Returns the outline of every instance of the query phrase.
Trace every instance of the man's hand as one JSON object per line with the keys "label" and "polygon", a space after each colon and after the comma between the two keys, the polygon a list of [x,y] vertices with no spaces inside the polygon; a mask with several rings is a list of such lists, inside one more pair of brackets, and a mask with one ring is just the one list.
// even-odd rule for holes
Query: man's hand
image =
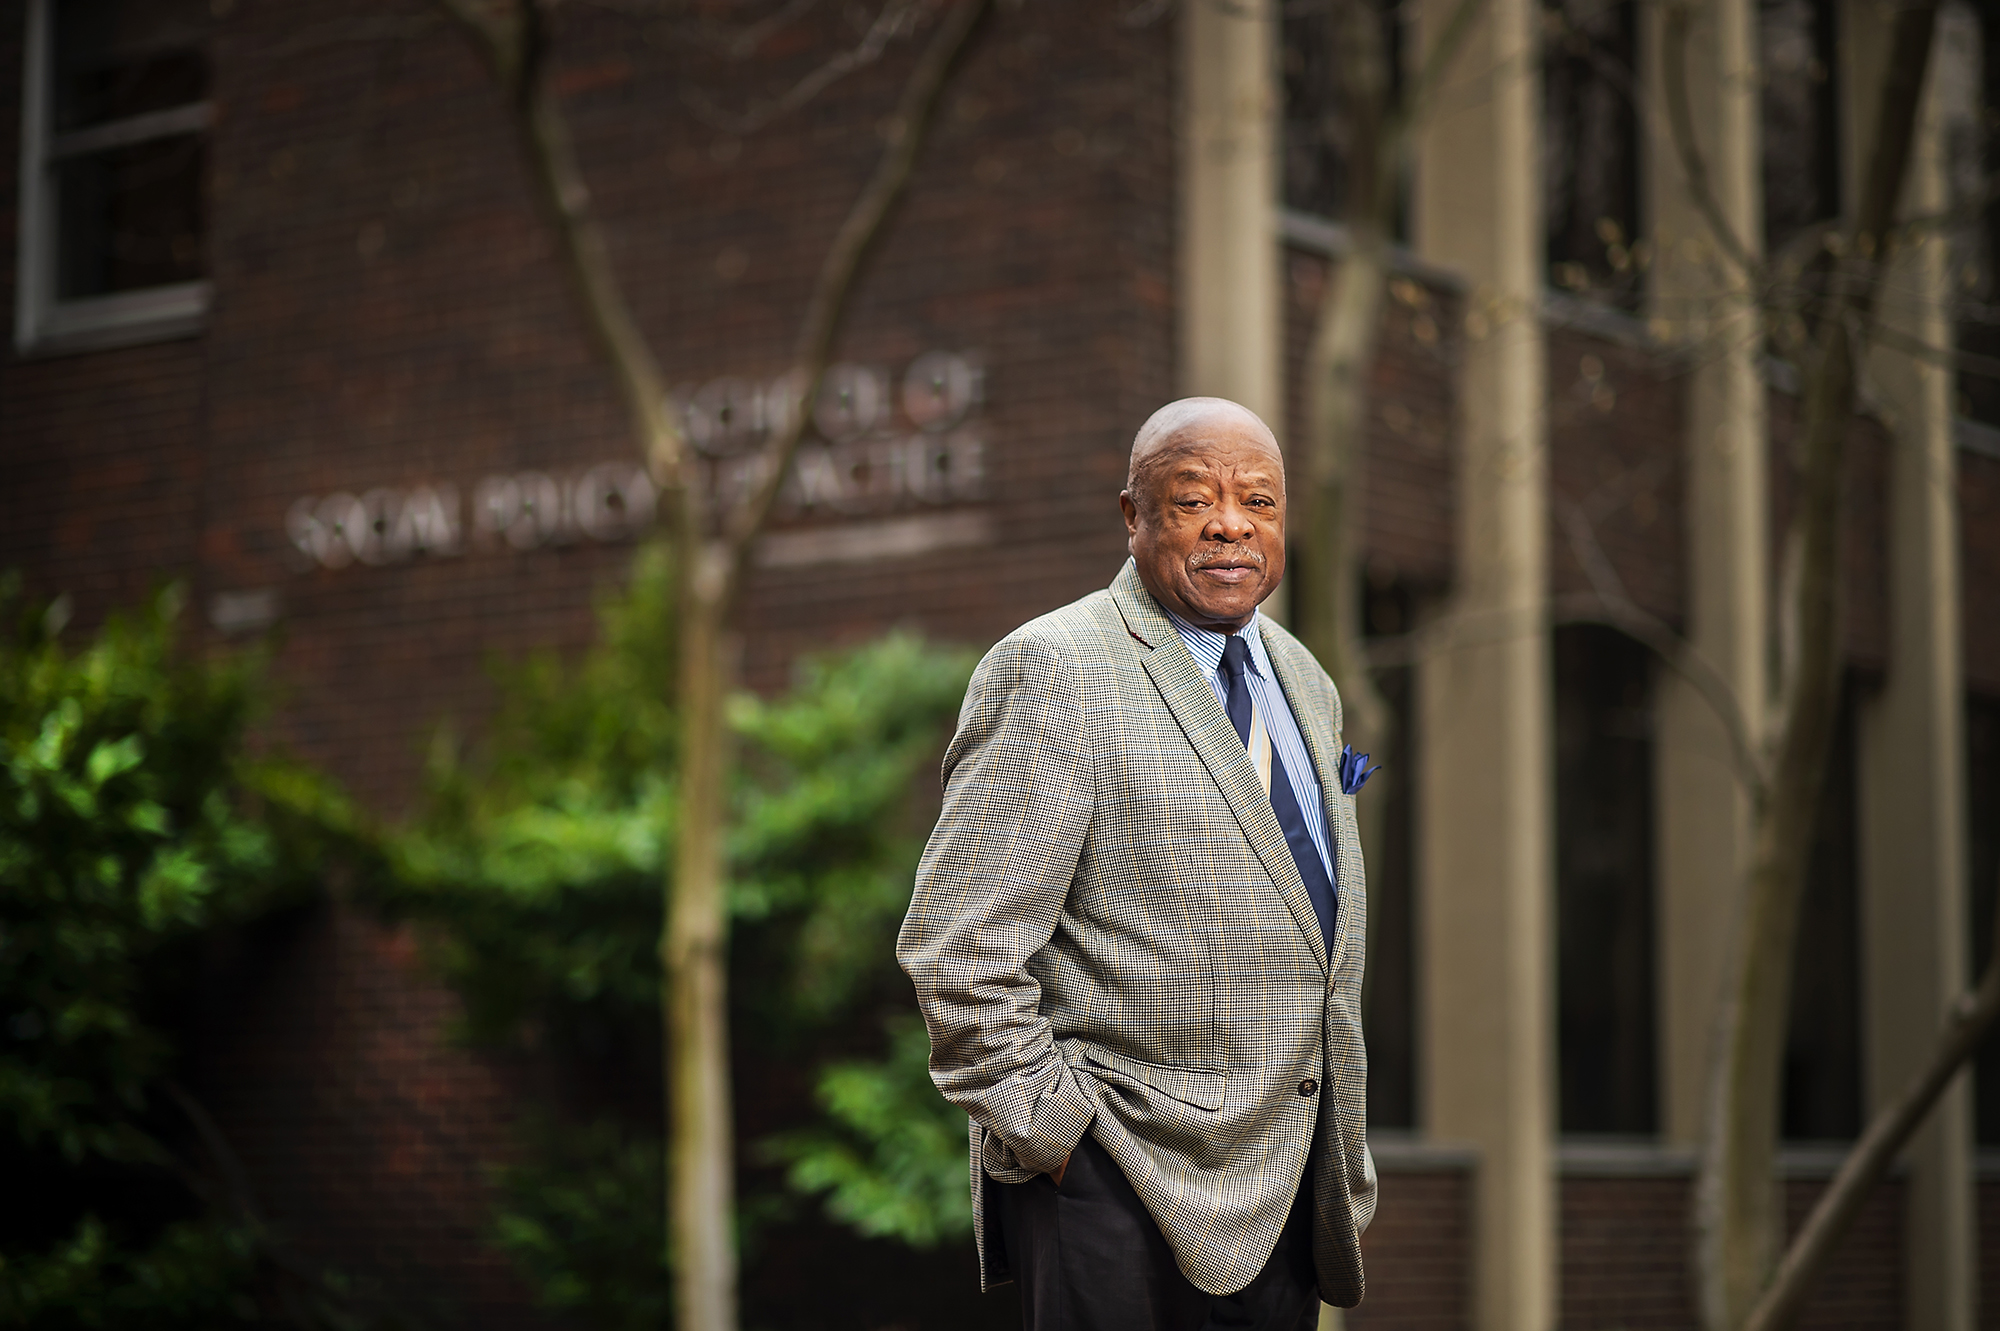
{"label": "man's hand", "polygon": [[1064,1161],[1053,1171],[1048,1174],[1056,1186],[1060,1187],[1068,1165],[1070,1157],[1066,1155]]}

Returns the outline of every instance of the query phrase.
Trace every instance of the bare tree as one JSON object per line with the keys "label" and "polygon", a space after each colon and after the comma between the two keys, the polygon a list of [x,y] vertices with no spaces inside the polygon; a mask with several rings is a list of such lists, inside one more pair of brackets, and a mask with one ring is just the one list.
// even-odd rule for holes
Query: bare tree
{"label": "bare tree", "polygon": [[[726,503],[705,492],[668,399],[665,377],[617,276],[551,73],[553,0],[436,0],[472,41],[500,88],[507,118],[528,167],[537,202],[554,233],[581,312],[617,383],[637,445],[661,495],[674,542],[679,654],[675,701],[681,729],[675,854],[666,890],[666,921],[660,945],[667,1084],[667,1176],[669,1255],[675,1269],[676,1324],[686,1331],[732,1331],[737,1322],[737,1261],[734,1243],[734,1152],[726,997],[725,815],[730,761],[723,708],[731,682],[726,634],[754,546],[769,517],[810,418],[861,263],[905,190],[948,77],[992,0],[937,0],[937,26],[907,78],[895,113],[882,125],[883,152],[828,247],[801,318],[788,378],[796,397],[761,447],[746,494]],[[916,22],[911,4],[889,0],[900,22]]]}
{"label": "bare tree", "polygon": [[[1815,228],[1768,264],[1756,258],[1715,198],[1694,132],[1685,54],[1694,13],[1684,2],[1669,7],[1664,26],[1665,114],[1691,200],[1707,222],[1725,259],[1801,367],[1803,418],[1796,450],[1799,494],[1787,539],[1789,566],[1780,638],[1788,647],[1769,735],[1752,734],[1728,682],[1670,629],[1629,601],[1615,584],[1556,607],[1555,621],[1610,624],[1648,646],[1692,683],[1723,721],[1754,808],[1753,848],[1709,1080],[1709,1107],[1694,1213],[1698,1304],[1708,1331],[1783,1331],[1795,1321],[1816,1279],[1864,1203],[2000,1014],[2000,960],[1990,966],[1949,1017],[1925,1066],[1901,1093],[1877,1111],[1789,1247],[1782,1245],[1781,1195],[1775,1175],[1782,1055],[1800,905],[1805,890],[1813,828],[1836,724],[1841,666],[1841,489],[1847,442],[1857,414],[1860,366],[1873,343],[1948,361],[1953,357],[1875,326],[1876,300],[1897,246],[1926,219],[1896,219],[1935,33],[1937,5],[1923,1],[1897,8],[1857,214],[1843,227]],[[1586,526],[1565,521],[1587,571],[1603,558]],[[1801,252],[1807,243],[1830,264]]]}
{"label": "bare tree", "polygon": [[[1860,364],[1875,341],[1915,354],[1932,353],[1875,327],[1876,301],[1896,247],[1923,219],[1898,222],[1895,213],[1907,172],[1938,16],[1934,0],[1897,8],[1857,214],[1843,228],[1812,230],[1811,243],[1832,257],[1821,282],[1803,280],[1810,265],[1792,248],[1767,265],[1733,231],[1710,186],[1687,95],[1686,50],[1693,13],[1683,2],[1667,9],[1664,36],[1666,118],[1691,200],[1714,232],[1717,245],[1801,366],[1803,418],[1796,450],[1799,494],[1787,540],[1790,564],[1780,637],[1788,646],[1769,735],[1753,735],[1727,682],[1672,630],[1631,603],[1614,583],[1556,608],[1555,621],[1608,623],[1651,648],[1695,686],[1725,724],[1754,807],[1753,848],[1709,1079],[1709,1108],[1694,1211],[1698,1303],[1708,1331],[1782,1331],[1796,1320],[1812,1285],[1864,1202],[2000,1014],[2000,959],[1952,1012],[1926,1065],[1903,1092],[1878,1110],[1781,1259],[1782,1199],[1775,1176],[1781,1065],[1800,904],[1806,888],[1812,833],[1837,719],[1841,664],[1841,493],[1847,442],[1857,415]],[[1603,558],[1586,526],[1565,521],[1587,571]]]}
{"label": "bare tree", "polygon": [[[1810,255],[1794,244],[1766,264],[1735,234],[1713,191],[1693,127],[1685,64],[1693,9],[1674,0],[1664,23],[1666,120],[1690,198],[1715,234],[1716,247],[1801,369],[1803,418],[1796,447],[1799,498],[1791,518],[1781,640],[1788,646],[1769,734],[1753,733],[1729,682],[1673,629],[1632,602],[1610,569],[1586,516],[1560,508],[1557,513],[1595,590],[1552,603],[1550,623],[1608,625],[1647,647],[1692,685],[1722,721],[1754,808],[1753,847],[1709,1080],[1709,1114],[1696,1190],[1695,1239],[1698,1299],[1707,1331],[1785,1331],[1862,1204],[2000,1015],[2000,953],[1949,1017],[1923,1070],[1874,1116],[1781,1260],[1782,1218],[1775,1175],[1782,1054],[1795,941],[1816,813],[1837,718],[1841,664],[1841,495],[1847,442],[1857,416],[1860,366],[1873,343],[1949,364],[1966,360],[1875,325],[1877,295],[1898,244],[1938,219],[1897,219],[1936,27],[1937,0],[1898,5],[1856,213],[1844,226],[1813,229]],[[1351,697],[1360,656],[1356,594],[1354,499],[1364,407],[1363,380],[1381,304],[1384,231],[1365,217],[1349,217],[1352,250],[1342,263],[1341,290],[1324,305],[1312,363],[1314,544],[1309,559],[1319,593],[1299,619]],[[1354,197],[1381,206],[1382,165],[1358,152]],[[1371,651],[1375,665],[1424,655],[1434,646],[1429,633]],[[1453,632],[1505,636],[1519,624],[1455,622]],[[1348,77],[1364,94],[1374,86],[1363,71]],[[1356,124],[1387,125],[1363,106]]]}
{"label": "bare tree", "polygon": [[[1363,639],[1364,501],[1369,375],[1379,342],[1392,236],[1408,147],[1435,88],[1483,7],[1483,0],[1459,0],[1420,66],[1397,92],[1393,85],[1384,30],[1385,13],[1375,0],[1331,0],[1326,36],[1329,68],[1337,72],[1338,139],[1345,145],[1345,252],[1332,261],[1306,366],[1308,417],[1298,494],[1300,569],[1291,611],[1295,629],[1340,688],[1346,737],[1384,763],[1393,762],[1396,743],[1395,720],[1372,675]],[[1363,844],[1372,851],[1381,846],[1381,801],[1361,804]],[[1328,139],[1336,138],[1335,125],[1317,128]]]}
{"label": "bare tree", "polygon": [[[1799,495],[1788,536],[1796,567],[1787,595],[1785,640],[1795,645],[1779,683],[1775,732],[1769,740],[1769,776],[1755,802],[1752,857],[1711,1074],[1708,1120],[1696,1190],[1695,1219],[1700,1305],[1710,1331],[1733,1331],[1752,1322],[1773,1331],[1796,1313],[1815,1262],[1788,1260],[1786,1284],[1770,1286],[1771,1262],[1780,1247],[1782,1219],[1775,1173],[1784,1035],[1799,911],[1809,864],[1814,823],[1837,719],[1841,665],[1841,492],[1847,441],[1856,415],[1859,364],[1869,344],[1881,281],[1896,245],[1895,211],[1905,182],[1937,17],[1935,0],[1899,6],[1858,206],[1836,258],[1814,338],[1804,353]],[[1690,11],[1677,5],[1667,17],[1668,109],[1695,200],[1732,253],[1746,254],[1711,197],[1692,137],[1684,63]],[[1829,1247],[1840,1226],[1821,1224],[1820,1245]],[[1851,1193],[1867,1176],[1849,1172],[1843,1180]],[[1870,1128],[1887,1141],[1880,1120]]]}

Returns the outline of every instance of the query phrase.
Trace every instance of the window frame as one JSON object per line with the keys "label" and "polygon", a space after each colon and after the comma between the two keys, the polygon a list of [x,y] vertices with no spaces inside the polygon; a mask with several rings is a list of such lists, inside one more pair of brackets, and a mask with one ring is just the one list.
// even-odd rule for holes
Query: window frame
{"label": "window frame", "polygon": [[25,25],[14,345],[21,356],[84,351],[184,338],[203,331],[212,300],[212,281],[207,278],[85,298],[59,299],[56,293],[59,248],[56,167],[67,158],[211,128],[215,119],[213,99],[138,115],[62,134],[53,133],[53,0],[27,0]]}

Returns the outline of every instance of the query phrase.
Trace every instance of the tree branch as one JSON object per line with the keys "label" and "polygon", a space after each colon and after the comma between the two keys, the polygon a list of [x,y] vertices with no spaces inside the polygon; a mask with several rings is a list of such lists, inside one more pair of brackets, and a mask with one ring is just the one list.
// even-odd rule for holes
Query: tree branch
{"label": "tree branch", "polygon": [[728,515],[723,529],[723,566],[719,590],[726,596],[740,579],[752,545],[764,526],[792,464],[825,375],[834,338],[861,263],[905,189],[933,119],[946,77],[993,0],[960,0],[947,11],[941,27],[913,70],[887,131],[888,142],[877,169],[849,211],[821,267],[802,322],[789,379],[800,396],[784,422],[761,449],[757,485]]}
{"label": "tree branch", "polygon": [[1430,110],[1435,93],[1442,80],[1444,72],[1457,57],[1485,0],[1459,0],[1405,92],[1392,125],[1392,131],[1399,140],[1420,127]]}
{"label": "tree branch", "polygon": [[591,195],[577,159],[567,121],[548,75],[546,16],[539,0],[515,0],[502,17],[474,0],[437,0],[438,5],[470,35],[503,89],[511,122],[529,166],[535,197],[556,232],[588,329],[607,357],[642,446],[642,452],[656,485],[672,493],[683,488],[684,441],[668,406],[665,379],[615,276],[604,232],[593,211]]}
{"label": "tree branch", "polygon": [[1744,1331],[1781,1331],[1796,1319],[1812,1286],[1867,1199],[1967,1061],[1974,1056],[2000,1010],[2000,911],[1996,911],[1994,949],[1975,989],[1959,999],[1947,1021],[1927,1066],[1889,1103],[1878,1110],[1816,1204],[1786,1252],[1772,1283],[1745,1323]]}
{"label": "tree branch", "polygon": [[700,118],[716,128],[744,137],[783,115],[802,107],[839,79],[878,60],[890,41],[913,31],[920,9],[919,0],[887,0],[859,43],[822,63],[778,97],[740,113],[727,112],[702,90],[692,86],[683,91],[683,102]]}
{"label": "tree branch", "polygon": [[463,29],[505,87],[512,87],[517,79],[515,49],[518,45],[517,24],[510,24],[506,17],[476,0],[437,0],[438,6],[446,16]]}
{"label": "tree branch", "polygon": [[1662,51],[1664,91],[1672,137],[1690,195],[1722,248],[1747,279],[1754,283],[1760,280],[1761,266],[1734,229],[1713,194],[1707,164],[1696,139],[1690,102],[1686,56],[1694,10],[1686,3],[1675,3],[1666,7]]}
{"label": "tree branch", "polygon": [[[1695,1192],[1694,1217],[1703,1321],[1710,1331],[1739,1331],[1769,1291],[1770,1256],[1782,1236],[1772,1184],[1789,974],[1816,815],[1838,710],[1840,675],[1840,510],[1845,451],[1879,282],[1893,239],[1890,229],[1912,147],[1913,133],[1936,24],[1937,0],[1916,0],[1897,10],[1856,226],[1837,256],[1831,311],[1820,325],[1818,353],[1807,366],[1801,435],[1802,475],[1788,548],[1796,554],[1796,580],[1790,592],[1789,632],[1796,642],[1795,663],[1781,683],[1780,728],[1765,799],[1758,805],[1752,868],[1714,1055],[1709,1122]],[[1783,1331],[1785,1320],[1766,1323],[1761,1331]]]}
{"label": "tree branch", "polygon": [[1753,800],[1762,799],[1768,776],[1738,698],[1725,676],[1668,624],[1630,600],[1587,592],[1551,597],[1543,616],[1512,608],[1453,613],[1410,633],[1373,639],[1366,644],[1366,659],[1371,669],[1413,665],[1456,647],[1497,642],[1562,626],[1593,624],[1615,629],[1640,644],[1697,690],[1729,735],[1734,768]]}
{"label": "tree branch", "polygon": [[2000,358],[1949,348],[1939,347],[1920,338],[1888,327],[1877,325],[1870,330],[1870,339],[1875,343],[1901,352],[1940,368],[1960,370],[1986,379],[2000,379]]}
{"label": "tree branch", "polygon": [[1614,566],[1598,540],[1588,518],[1580,505],[1559,496],[1553,506],[1558,521],[1563,527],[1574,554],[1597,595],[1607,601],[1629,602],[1630,598]]}
{"label": "tree branch", "polygon": [[1753,802],[1763,800],[1767,776],[1737,695],[1725,676],[1669,625],[1627,598],[1605,596],[1596,592],[1570,594],[1550,599],[1550,627],[1590,624],[1613,628],[1641,645],[1693,687],[1722,725],[1730,741],[1734,768]]}
{"label": "tree branch", "polygon": [[790,0],[785,5],[764,18],[748,25],[725,40],[724,47],[733,58],[742,59],[755,52],[766,40],[814,8],[820,0]]}

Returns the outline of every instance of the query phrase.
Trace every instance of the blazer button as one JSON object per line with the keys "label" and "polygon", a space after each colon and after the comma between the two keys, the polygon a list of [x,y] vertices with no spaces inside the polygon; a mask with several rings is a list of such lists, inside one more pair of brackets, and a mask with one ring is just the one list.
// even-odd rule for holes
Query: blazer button
{"label": "blazer button", "polygon": [[1312,1097],[1318,1089],[1318,1084],[1313,1078],[1306,1078],[1299,1083],[1297,1089],[1298,1094],[1303,1097]]}

